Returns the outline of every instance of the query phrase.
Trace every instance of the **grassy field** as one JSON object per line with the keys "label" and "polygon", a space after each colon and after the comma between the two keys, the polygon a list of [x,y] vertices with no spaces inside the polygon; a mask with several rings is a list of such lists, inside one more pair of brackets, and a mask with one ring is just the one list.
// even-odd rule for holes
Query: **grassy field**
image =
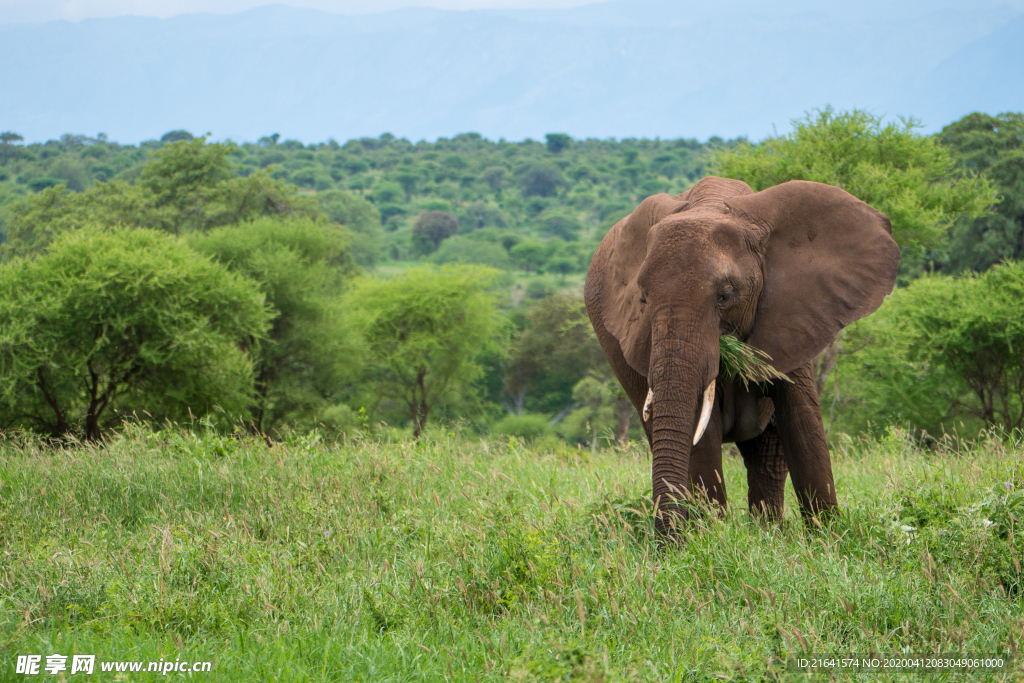
{"label": "grassy field", "polygon": [[[48,654],[68,655],[66,680],[152,680],[158,673],[102,673],[102,661],[211,661],[213,668],[190,679],[217,681],[590,681],[807,680],[804,674],[787,671],[786,658],[801,654],[1011,654],[1024,642],[1024,601],[1020,562],[1024,552],[1024,444],[970,443],[938,454],[916,451],[897,430],[878,443],[849,444],[833,455],[844,515],[825,529],[806,529],[792,509],[780,525],[762,525],[745,514],[745,476],[738,458],[728,457],[726,477],[734,507],[727,515],[694,522],[682,544],[660,547],[642,510],[650,473],[647,450],[537,452],[519,443],[481,442],[438,431],[420,442],[358,439],[325,445],[314,434],[274,444],[173,430],[155,433],[136,427],[100,446],[49,448],[15,437],[0,440],[0,680],[63,680],[42,672]],[[15,675],[16,656],[42,654],[41,676]],[[69,676],[73,654],[96,654],[95,674]],[[972,680],[1021,680],[1024,662],[1016,660],[1003,672],[972,676]],[[870,679],[946,680],[952,675],[880,674]]]}

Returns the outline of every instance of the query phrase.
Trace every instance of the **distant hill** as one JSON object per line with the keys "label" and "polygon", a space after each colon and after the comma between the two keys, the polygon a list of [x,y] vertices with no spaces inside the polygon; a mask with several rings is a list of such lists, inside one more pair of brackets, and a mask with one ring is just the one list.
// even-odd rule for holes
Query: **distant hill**
{"label": "distant hill", "polygon": [[925,1],[845,3],[785,2],[770,12],[762,1],[734,0],[722,3],[629,0],[562,10],[453,12],[417,8],[353,17],[273,5],[233,15],[186,15],[163,20],[132,17],[0,27],[0,127],[39,141],[69,133],[103,133],[124,142],[156,138],[172,128],[248,141],[275,132],[309,142],[392,133],[415,141],[475,130],[489,138],[521,139],[559,130],[577,137],[762,137],[816,106],[861,107],[889,115],[915,115],[932,131],[972,110],[1024,110],[1024,12],[996,0],[942,6]]}

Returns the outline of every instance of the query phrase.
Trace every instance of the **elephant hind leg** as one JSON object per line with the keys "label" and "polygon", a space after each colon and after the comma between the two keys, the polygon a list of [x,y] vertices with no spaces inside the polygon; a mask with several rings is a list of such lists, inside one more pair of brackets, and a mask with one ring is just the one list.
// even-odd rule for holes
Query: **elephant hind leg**
{"label": "elephant hind leg", "polygon": [[783,508],[785,485],[788,473],[788,466],[782,450],[781,441],[773,417],[757,437],[737,444],[744,461],[747,472],[749,509],[752,515],[774,520],[781,518]]}

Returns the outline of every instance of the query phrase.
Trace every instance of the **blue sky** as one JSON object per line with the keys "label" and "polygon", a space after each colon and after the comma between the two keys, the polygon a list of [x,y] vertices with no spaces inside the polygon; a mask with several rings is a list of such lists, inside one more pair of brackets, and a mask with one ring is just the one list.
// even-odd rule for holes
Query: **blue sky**
{"label": "blue sky", "polygon": [[[154,138],[177,128],[249,141],[272,132],[308,142],[391,133],[417,141],[473,131],[494,139],[542,138],[546,132],[566,132],[576,137],[748,137],[756,139],[789,129],[789,122],[819,107],[862,108],[884,117],[915,116],[930,133],[972,111],[1021,111],[1024,101],[1024,0],[776,0],[622,0],[588,4],[577,0],[371,0],[285,0],[270,8],[249,0],[0,0],[0,64],[5,74],[5,97],[0,99],[0,127],[39,142],[65,134],[104,132],[123,144]],[[408,6],[410,1],[440,9],[529,10],[468,12],[406,11],[377,17],[367,13]]]}
{"label": "blue sky", "polygon": [[454,10],[509,8],[564,8],[590,4],[592,0],[281,0],[272,3],[266,0],[0,0],[0,23],[31,23],[55,20],[79,21],[84,19],[132,15],[164,18],[187,13],[205,13],[230,14],[270,4],[281,4],[346,14],[358,14],[384,11],[413,5]]}

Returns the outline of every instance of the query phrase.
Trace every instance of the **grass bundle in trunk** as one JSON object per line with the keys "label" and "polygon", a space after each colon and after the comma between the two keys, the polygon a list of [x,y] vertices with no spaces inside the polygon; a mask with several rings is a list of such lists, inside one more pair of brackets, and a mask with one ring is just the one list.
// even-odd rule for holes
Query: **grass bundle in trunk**
{"label": "grass bundle in trunk", "polygon": [[791,380],[766,362],[771,360],[770,356],[762,351],[746,344],[733,335],[721,335],[720,340],[720,375],[730,379],[737,378],[741,380],[745,386],[749,383],[771,382],[777,378],[791,383]]}

